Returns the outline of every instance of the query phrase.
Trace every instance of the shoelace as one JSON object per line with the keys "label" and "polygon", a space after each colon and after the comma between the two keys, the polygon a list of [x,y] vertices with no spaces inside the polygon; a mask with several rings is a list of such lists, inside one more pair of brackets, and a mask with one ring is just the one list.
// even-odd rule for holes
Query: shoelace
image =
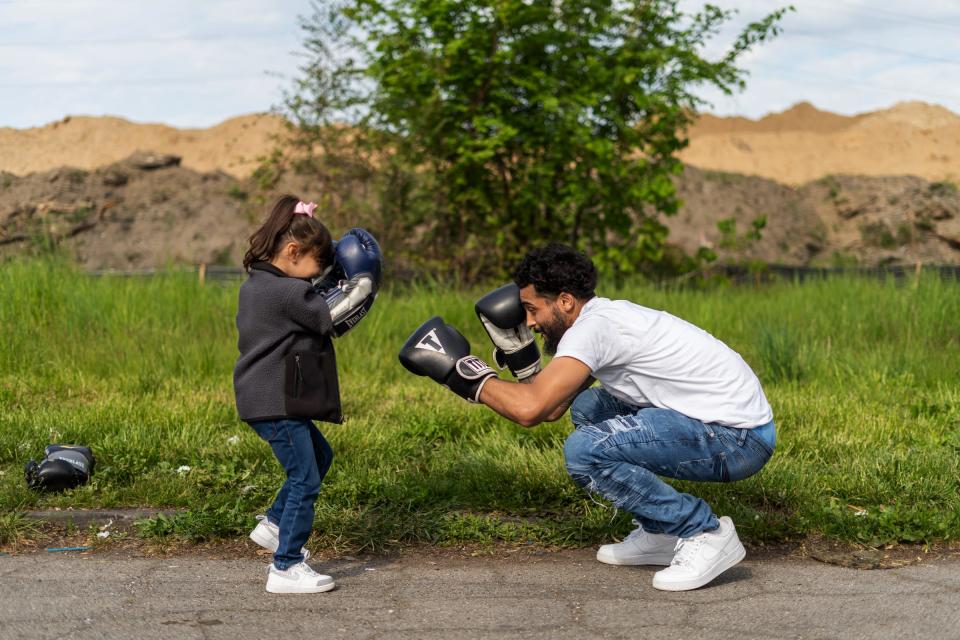
{"label": "shoelace", "polygon": [[319,577],[319,574],[315,571],[305,562],[302,562],[294,566],[305,575],[312,578],[315,577]]}
{"label": "shoelace", "polygon": [[702,536],[697,536],[692,538],[680,538],[675,547],[675,555],[670,565],[683,566],[687,564],[698,554],[703,542]]}
{"label": "shoelace", "polygon": [[643,535],[645,532],[639,522],[633,519],[632,522],[636,527],[633,531],[631,531],[628,535],[623,541],[624,543],[629,542]]}

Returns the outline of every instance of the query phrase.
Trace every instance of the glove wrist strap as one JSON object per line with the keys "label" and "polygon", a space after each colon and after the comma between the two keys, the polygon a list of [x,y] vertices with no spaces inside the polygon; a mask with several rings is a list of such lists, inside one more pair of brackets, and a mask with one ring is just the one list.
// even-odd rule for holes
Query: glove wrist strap
{"label": "glove wrist strap", "polygon": [[496,372],[481,359],[471,355],[467,355],[458,360],[447,382],[447,386],[458,395],[472,403],[478,403],[481,390],[488,379],[496,376]]}
{"label": "glove wrist strap", "polygon": [[502,363],[506,365],[517,379],[522,379],[534,374],[540,370],[540,364],[541,356],[539,348],[536,341],[531,341],[519,349],[510,353],[502,352],[502,358],[498,358],[498,363]]}

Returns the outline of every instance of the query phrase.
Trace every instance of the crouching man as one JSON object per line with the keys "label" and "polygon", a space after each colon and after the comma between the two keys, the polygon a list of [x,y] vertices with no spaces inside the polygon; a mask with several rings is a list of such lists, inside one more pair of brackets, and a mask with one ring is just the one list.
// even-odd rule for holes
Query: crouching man
{"label": "crouching man", "polygon": [[[400,360],[412,373],[431,377],[467,400],[482,403],[507,418],[527,427],[558,419],[569,409],[575,430],[564,443],[566,469],[577,484],[633,514],[637,527],[623,542],[601,546],[596,559],[614,565],[667,565],[653,576],[654,588],[677,592],[701,587],[741,561],[746,554],[730,517],[718,517],[704,500],[676,490],[659,476],[705,482],[728,482],[747,478],[761,469],[774,451],[775,431],[771,408],[753,371],[735,351],[703,330],[672,315],[623,300],[612,300],[595,296],[596,270],[589,258],[567,246],[552,243],[528,253],[515,273],[515,284],[502,287],[478,301],[476,311],[496,347],[494,357],[499,365],[508,367],[521,384],[499,379],[491,367],[470,353],[469,343],[458,331],[435,316],[414,332],[401,350]],[[542,334],[546,351],[556,356],[541,371],[540,354],[531,330]]]}

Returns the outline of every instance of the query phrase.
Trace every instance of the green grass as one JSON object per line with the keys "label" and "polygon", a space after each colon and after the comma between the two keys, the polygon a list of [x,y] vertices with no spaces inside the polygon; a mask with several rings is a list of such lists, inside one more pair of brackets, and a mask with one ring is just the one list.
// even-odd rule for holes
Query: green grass
{"label": "green grass", "polygon": [[[0,264],[0,510],[12,514],[0,522],[0,539],[13,539],[26,530],[17,513],[34,508],[144,506],[184,507],[184,514],[141,522],[140,535],[200,538],[243,536],[280,486],[283,474],[266,445],[235,416],[231,378],[236,349],[234,318],[238,283],[201,285],[189,274],[169,274],[147,279],[89,277],[56,262],[17,261]],[[740,352],[761,378],[778,422],[778,452],[760,474],[734,485],[675,483],[709,501],[719,513],[731,515],[747,541],[779,541],[813,533],[870,544],[954,540],[960,530],[960,286],[929,279],[904,287],[868,280],[838,279],[802,284],[782,283],[758,289],[669,290],[640,284],[600,292],[671,312],[708,330]],[[630,529],[629,517],[583,495],[563,470],[562,444],[571,427],[568,418],[529,430],[512,424],[480,406],[469,405],[429,380],[409,375],[397,362],[396,351],[416,325],[437,313],[465,332],[479,356],[491,350],[471,307],[483,290],[450,291],[440,286],[384,291],[367,320],[337,344],[346,423],[321,426],[336,454],[318,503],[313,544],[340,550],[376,549],[418,542],[453,544],[502,541],[579,546],[605,541]],[[98,459],[93,483],[62,495],[37,495],[26,488],[21,469],[51,441],[91,445]]]}

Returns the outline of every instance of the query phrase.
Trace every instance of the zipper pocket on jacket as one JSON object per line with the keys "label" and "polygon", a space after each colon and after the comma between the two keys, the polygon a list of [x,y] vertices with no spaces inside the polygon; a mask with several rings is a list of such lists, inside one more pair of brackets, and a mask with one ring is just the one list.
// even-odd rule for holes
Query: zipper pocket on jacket
{"label": "zipper pocket on jacket", "polygon": [[301,383],[303,378],[302,373],[300,359],[300,354],[295,354],[296,369],[295,392],[295,397],[300,397],[301,393]]}
{"label": "zipper pocket on jacket", "polygon": [[291,351],[284,357],[283,370],[284,415],[341,423],[342,419],[335,356],[329,338],[322,351]]}

